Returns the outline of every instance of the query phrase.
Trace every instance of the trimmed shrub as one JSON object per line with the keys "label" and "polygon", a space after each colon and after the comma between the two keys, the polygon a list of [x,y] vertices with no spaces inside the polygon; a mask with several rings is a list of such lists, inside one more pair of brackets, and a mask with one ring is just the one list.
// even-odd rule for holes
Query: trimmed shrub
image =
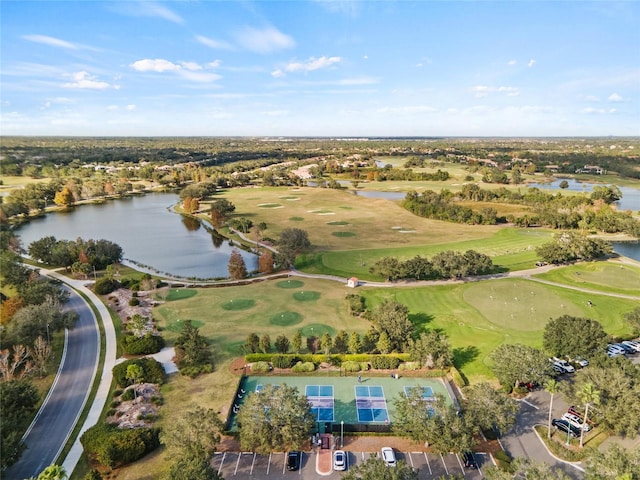
{"label": "trimmed shrub", "polygon": [[312,362],[304,362],[298,361],[297,364],[292,367],[292,372],[299,373],[309,373],[315,371],[315,364]]}
{"label": "trimmed shrub", "polygon": [[124,429],[119,429],[115,426],[103,423],[99,423],[86,431],[80,438],[85,451],[89,457],[110,468],[121,466],[135,461],[154,450],[160,446],[159,435],[160,430],[156,428]]}
{"label": "trimmed shrub", "polygon": [[116,389],[117,390],[114,390],[113,395],[114,399],[116,397],[119,397],[123,392],[123,390],[121,389]]}
{"label": "trimmed shrub", "polygon": [[370,360],[372,368],[377,369],[397,369],[401,362],[400,359],[394,356],[380,355],[373,355]]}
{"label": "trimmed shrub", "polygon": [[346,361],[342,363],[342,367],[345,371],[346,372],[358,372],[362,370],[362,368],[360,362],[352,361]]}
{"label": "trimmed shrub", "polygon": [[247,363],[266,362],[270,362],[272,357],[272,354],[259,353],[253,353],[245,355],[245,359]]}
{"label": "trimmed shrub", "polygon": [[467,382],[465,378],[456,367],[452,366],[451,365],[450,370],[454,383],[460,388],[461,388],[467,385]]}
{"label": "trimmed shrub", "polygon": [[197,365],[181,367],[179,370],[181,374],[190,378],[195,378],[200,375],[210,373],[213,371],[213,366],[210,364],[203,365]]}
{"label": "trimmed shrub", "polygon": [[420,369],[420,363],[418,362],[406,362],[401,364],[400,364],[398,368],[399,370],[410,371],[415,371]]}
{"label": "trimmed shrub", "polygon": [[140,301],[139,298],[135,297],[132,297],[128,302],[130,306],[138,306],[140,305]]}
{"label": "trimmed shrub", "polygon": [[94,292],[99,295],[106,295],[121,287],[120,286],[120,283],[115,280],[107,278],[102,278],[97,280],[94,286]]}
{"label": "trimmed shrub", "polygon": [[299,360],[297,356],[293,356],[284,354],[278,355],[273,355],[271,359],[274,368],[278,368],[283,369],[290,368]]}
{"label": "trimmed shrub", "polygon": [[165,343],[163,337],[149,333],[148,333],[141,337],[129,334],[121,336],[121,343],[124,353],[131,355],[144,355],[156,353],[160,351],[164,347]]}
{"label": "trimmed shrub", "polygon": [[137,359],[128,360],[117,365],[113,369],[113,375],[114,379],[119,386],[123,388],[129,385],[129,381],[126,376],[127,367],[132,364],[139,365],[143,370],[142,382],[158,384],[163,384],[165,380],[165,373],[161,364],[152,358],[141,358]]}
{"label": "trimmed shrub", "polygon": [[271,370],[271,367],[269,363],[262,361],[258,361],[260,362],[254,362],[251,366],[251,370],[252,372],[261,373],[265,373]]}

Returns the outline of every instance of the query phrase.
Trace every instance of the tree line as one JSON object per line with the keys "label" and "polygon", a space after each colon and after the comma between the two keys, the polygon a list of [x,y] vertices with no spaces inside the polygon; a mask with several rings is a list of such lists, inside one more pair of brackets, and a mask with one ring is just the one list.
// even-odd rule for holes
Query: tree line
{"label": "tree line", "polygon": [[369,272],[385,278],[389,281],[405,279],[420,280],[431,280],[446,279],[476,275],[481,275],[489,273],[493,270],[493,264],[490,256],[471,250],[464,252],[446,251],[435,254],[430,260],[419,256],[403,261],[393,257],[384,257],[377,261],[370,267]]}

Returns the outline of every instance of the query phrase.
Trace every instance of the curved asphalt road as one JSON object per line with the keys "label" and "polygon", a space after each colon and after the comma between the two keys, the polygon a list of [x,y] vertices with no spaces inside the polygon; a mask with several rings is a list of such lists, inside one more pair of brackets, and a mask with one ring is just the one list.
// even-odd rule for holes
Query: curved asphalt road
{"label": "curved asphalt road", "polygon": [[45,468],[54,462],[60,453],[73,429],[89,395],[98,364],[100,342],[98,325],[92,310],[82,297],[69,288],[65,287],[72,295],[64,308],[74,310],[80,315],[74,329],[66,331],[66,343],[65,354],[55,381],[50,393],[24,437],[24,441],[27,447],[19,461],[2,474],[3,478],[19,480],[36,476]]}

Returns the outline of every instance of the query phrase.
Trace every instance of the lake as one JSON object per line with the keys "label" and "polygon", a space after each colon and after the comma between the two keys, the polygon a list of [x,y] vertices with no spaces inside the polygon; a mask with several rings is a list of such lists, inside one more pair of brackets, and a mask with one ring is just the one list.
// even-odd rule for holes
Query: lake
{"label": "lake", "polygon": [[[79,237],[86,239],[106,239],[119,244],[123,249],[125,258],[150,267],[162,273],[189,278],[228,278],[228,261],[233,248],[227,240],[206,230],[197,220],[173,212],[172,208],[179,200],[178,195],[170,193],[150,193],[143,196],[133,196],[97,204],[82,205],[65,212],[50,213],[21,226],[16,232],[22,240],[23,247],[27,248],[30,243],[45,236],[53,236],[58,239],[74,240]],[[257,270],[257,256],[239,249],[249,271]]]}

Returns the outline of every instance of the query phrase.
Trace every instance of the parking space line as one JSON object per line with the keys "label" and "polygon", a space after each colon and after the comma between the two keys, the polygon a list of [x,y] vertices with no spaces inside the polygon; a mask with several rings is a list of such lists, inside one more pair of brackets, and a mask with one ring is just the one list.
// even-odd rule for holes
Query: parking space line
{"label": "parking space line", "polygon": [[426,452],[424,452],[424,456],[427,463],[428,468],[429,470],[429,474],[432,475],[432,471],[429,460]]}
{"label": "parking space line", "polygon": [[238,454],[238,458],[236,464],[236,466],[234,472],[234,476],[237,475],[237,471],[239,466],[240,460],[242,456],[242,452],[239,452]]}
{"label": "parking space line", "polygon": [[412,469],[414,467],[413,458],[412,460],[411,452],[408,452],[405,454],[409,457]]}
{"label": "parking space line", "polygon": [[441,460],[445,469],[446,474],[449,475],[449,472],[443,457],[442,453],[440,453]]}
{"label": "parking space line", "polygon": [[226,456],[226,452],[224,452],[222,456],[221,462],[219,467],[218,470],[218,474],[220,475],[224,461]]}
{"label": "parking space line", "polygon": [[252,476],[254,467],[257,454],[254,451],[253,458],[250,470],[250,476],[251,474]]}
{"label": "parking space line", "polygon": [[269,457],[269,459],[267,467],[267,471],[266,473],[268,476],[270,467],[272,455],[270,452]]}
{"label": "parking space line", "polygon": [[454,454],[456,455],[456,458],[461,469],[463,476],[465,476],[465,471],[459,456],[458,454]]}
{"label": "parking space line", "polygon": [[304,457],[304,452],[301,451],[300,454],[300,459],[298,471],[299,477],[302,473],[302,469]]}

